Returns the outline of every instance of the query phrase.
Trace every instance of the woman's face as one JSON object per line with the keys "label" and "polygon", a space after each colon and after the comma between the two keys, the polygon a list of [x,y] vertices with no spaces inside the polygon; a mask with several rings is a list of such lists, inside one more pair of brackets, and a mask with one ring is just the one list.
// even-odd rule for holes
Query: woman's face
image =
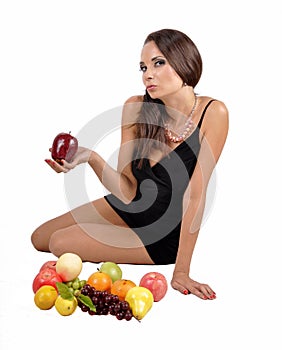
{"label": "woman's face", "polygon": [[174,94],[182,88],[183,84],[182,80],[171,66],[158,48],[154,41],[150,41],[144,45],[141,54],[140,70],[142,71],[142,76],[143,82],[151,98],[158,99]]}

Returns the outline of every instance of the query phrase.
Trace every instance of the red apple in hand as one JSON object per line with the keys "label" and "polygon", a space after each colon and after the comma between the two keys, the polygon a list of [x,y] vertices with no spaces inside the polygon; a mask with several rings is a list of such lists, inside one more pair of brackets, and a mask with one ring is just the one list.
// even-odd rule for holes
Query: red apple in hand
{"label": "red apple in hand", "polygon": [[141,278],[139,285],[148,289],[152,292],[154,299],[155,302],[160,301],[165,295],[167,291],[168,287],[167,281],[164,275],[158,272],[150,272],[146,274]]}
{"label": "red apple in hand", "polygon": [[52,149],[51,154],[52,158],[60,164],[62,164],[61,160],[66,160],[67,162],[71,162],[78,149],[78,140],[73,136],[69,133],[59,133],[55,138],[52,145]]}

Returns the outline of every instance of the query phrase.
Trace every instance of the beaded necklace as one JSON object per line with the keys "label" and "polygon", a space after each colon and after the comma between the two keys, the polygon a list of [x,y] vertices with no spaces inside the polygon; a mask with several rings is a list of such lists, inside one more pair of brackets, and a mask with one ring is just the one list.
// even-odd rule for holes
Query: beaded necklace
{"label": "beaded necklace", "polygon": [[197,97],[195,94],[195,101],[191,111],[184,125],[184,128],[181,134],[179,134],[179,135],[169,129],[169,125],[167,124],[165,124],[165,135],[169,141],[176,143],[182,142],[185,138],[190,135],[193,129],[194,125],[194,124],[192,120],[192,117],[196,108],[197,102]]}

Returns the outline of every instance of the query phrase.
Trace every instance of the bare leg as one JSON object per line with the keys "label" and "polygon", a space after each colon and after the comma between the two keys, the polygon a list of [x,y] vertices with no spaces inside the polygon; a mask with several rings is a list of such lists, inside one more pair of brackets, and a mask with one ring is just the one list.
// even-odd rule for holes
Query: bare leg
{"label": "bare leg", "polygon": [[106,261],[113,261],[117,263],[142,264],[154,264],[147,252],[138,236],[129,228],[102,224],[76,224],[57,231],[51,236],[49,247],[50,251],[55,255],[59,257],[62,253],[69,252],[76,253],[81,257],[83,261],[97,262]]}
{"label": "bare leg", "polygon": [[56,231],[67,228],[74,225],[78,223],[88,223],[108,225],[115,225],[119,226],[128,227],[119,216],[115,212],[106,201],[103,197],[94,201],[81,206],[71,211],[64,214],[53,219],[48,221],[37,228],[33,233],[31,239],[32,243],[37,250],[49,252],[49,244],[51,237]]}

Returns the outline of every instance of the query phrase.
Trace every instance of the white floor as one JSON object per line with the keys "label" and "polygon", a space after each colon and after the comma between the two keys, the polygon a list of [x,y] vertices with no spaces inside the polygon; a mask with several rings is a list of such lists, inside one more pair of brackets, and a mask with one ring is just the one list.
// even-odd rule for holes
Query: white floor
{"label": "white floor", "polygon": [[[281,242],[281,129],[276,125],[281,115],[281,51],[278,46],[281,31],[278,2],[238,1],[232,3],[221,0],[194,2],[177,0],[168,5],[159,2],[157,14],[151,1],[144,0],[133,9],[131,0],[126,11],[118,1],[99,2],[87,1],[80,5],[68,1],[44,2],[27,0],[2,2],[0,6],[1,51],[0,60],[1,171],[0,194],[1,211],[0,230],[0,348],[4,350],[27,348],[31,350],[70,349],[149,349],[174,348],[180,345],[184,349],[243,350],[258,348],[262,349],[281,350]],[[77,310],[71,317],[61,317],[55,310],[41,311],[33,304],[32,281],[40,266],[54,256],[35,251],[30,242],[31,232],[43,222],[67,210],[69,205],[64,186],[65,177],[51,172],[44,162],[52,139],[58,132],[67,131],[77,134],[89,120],[103,111],[120,106],[129,95],[143,93],[143,88],[138,70],[139,50],[147,33],[163,27],[175,27],[188,33],[199,44],[204,60],[204,73],[197,92],[224,100],[230,110],[230,131],[227,143],[216,171],[216,195],[201,231],[192,262],[191,274],[194,279],[210,284],[218,294],[215,301],[202,301],[193,296],[184,296],[169,288],[166,297],[154,306],[142,321],[118,321],[111,316],[91,317]],[[124,277],[138,282],[144,273],[154,270],[161,272],[170,280],[174,266],[139,266],[123,265]],[[103,194],[103,190],[88,169],[86,175],[87,187],[91,200]],[[100,139],[97,147],[106,159],[113,153],[113,142],[108,142],[108,150]],[[80,277],[85,278],[100,265],[85,263]]]}
{"label": "white floor", "polygon": [[[32,280],[40,267],[45,261],[55,258],[51,255],[34,251],[29,241],[31,223],[10,222],[10,226],[6,231],[2,230],[1,246],[0,307],[1,326],[0,331],[1,349],[11,349],[26,345],[30,349],[47,349],[67,346],[72,349],[91,345],[110,349],[120,343],[122,348],[129,349],[134,345],[135,349],[162,347],[171,348],[175,346],[175,342],[196,349],[203,349],[209,347],[213,349],[250,349],[259,345],[263,348],[279,349],[281,345],[279,317],[281,311],[280,282],[280,274],[278,268],[278,246],[271,247],[273,252],[265,257],[270,245],[264,242],[260,233],[243,230],[235,236],[231,226],[231,230],[223,230],[220,224],[218,230],[204,228],[199,239],[193,262],[193,277],[210,284],[217,293],[217,299],[213,301],[202,301],[191,295],[185,296],[178,293],[170,287],[164,299],[154,305],[150,311],[140,323],[134,320],[129,322],[116,320],[113,316],[90,316],[77,309],[72,316],[62,317],[55,310],[41,311],[33,304]],[[169,282],[174,266],[143,266],[121,265],[124,278],[132,279],[136,284],[146,272],[153,271],[163,272]],[[84,263],[80,277],[87,278],[101,264]],[[32,205],[23,212],[32,220]],[[5,233],[11,235],[3,240]]]}

